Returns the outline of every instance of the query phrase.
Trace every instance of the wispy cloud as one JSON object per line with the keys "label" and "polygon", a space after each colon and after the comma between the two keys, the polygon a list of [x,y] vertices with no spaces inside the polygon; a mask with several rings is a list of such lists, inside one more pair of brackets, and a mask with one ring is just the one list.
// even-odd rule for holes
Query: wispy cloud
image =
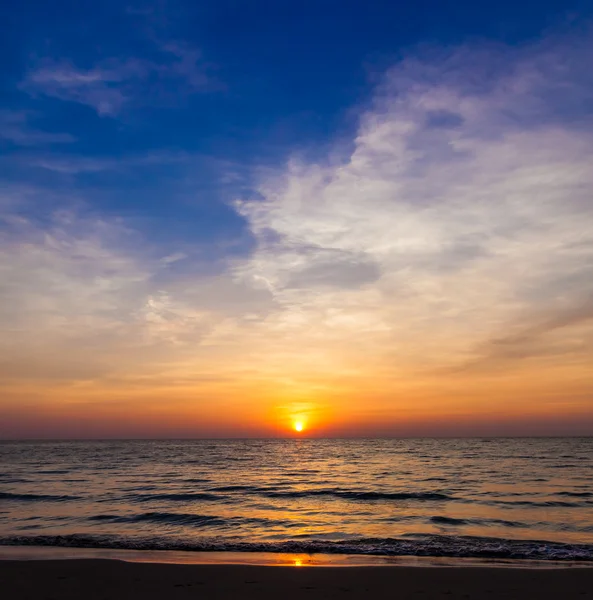
{"label": "wispy cloud", "polygon": [[20,87],[31,95],[44,95],[89,106],[102,116],[115,116],[131,104],[141,105],[168,102],[171,94],[166,89],[167,84],[175,84],[177,96],[206,91],[212,88],[213,82],[208,73],[208,65],[203,60],[200,51],[186,44],[171,42],[159,46],[159,60],[151,60],[132,57],[126,59],[112,58],[101,61],[89,68],[82,68],[65,59],[56,60],[51,58],[44,59],[29,72]]}
{"label": "wispy cloud", "polygon": [[27,166],[46,170],[61,174],[72,175],[84,173],[95,173],[104,171],[123,170],[131,168],[140,168],[158,165],[169,165],[187,162],[192,158],[187,154],[179,152],[157,152],[133,155],[128,154],[120,157],[112,156],[97,156],[69,155],[53,152],[42,154],[35,154],[19,158],[20,164]]}
{"label": "wispy cloud", "polygon": [[485,369],[502,370],[512,368],[519,361],[532,359],[551,358],[564,364],[569,364],[574,361],[581,363],[588,361],[593,354],[593,298],[583,298],[579,303],[579,297],[571,299],[567,307],[564,302],[548,308],[545,314],[532,314],[521,323],[512,324],[506,334],[496,336],[478,348],[478,357],[462,367],[466,371],[481,371]]}
{"label": "wispy cloud", "polygon": [[86,70],[80,69],[65,61],[45,60],[43,64],[29,73],[21,88],[33,94],[41,94],[87,105],[96,110],[98,114],[104,116],[117,114],[129,98],[130,86],[146,76],[145,66],[138,62],[122,63],[113,60],[112,64]]}
{"label": "wispy cloud", "polygon": [[68,133],[57,133],[45,131],[34,126],[32,122],[36,114],[27,111],[19,110],[0,110],[0,139],[6,140],[20,146],[36,146],[69,143],[74,142],[76,138]]}

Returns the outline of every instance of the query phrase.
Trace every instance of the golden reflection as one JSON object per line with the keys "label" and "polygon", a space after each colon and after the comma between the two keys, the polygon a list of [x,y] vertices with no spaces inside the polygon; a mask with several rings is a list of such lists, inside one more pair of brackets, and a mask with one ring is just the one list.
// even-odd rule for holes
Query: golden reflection
{"label": "golden reflection", "polygon": [[294,558],[294,565],[292,566],[298,567],[302,567],[303,565],[302,559],[298,558]]}

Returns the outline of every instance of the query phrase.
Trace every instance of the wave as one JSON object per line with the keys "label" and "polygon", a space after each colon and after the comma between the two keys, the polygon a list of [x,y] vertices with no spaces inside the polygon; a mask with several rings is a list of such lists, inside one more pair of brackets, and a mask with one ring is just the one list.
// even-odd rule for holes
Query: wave
{"label": "wave", "polygon": [[436,524],[457,526],[468,525],[491,526],[502,526],[512,528],[529,528],[530,524],[500,519],[472,518],[456,518],[438,515],[430,517],[429,521]]}
{"label": "wave", "polygon": [[258,492],[265,488],[256,487],[248,485],[228,485],[226,486],[219,486],[208,488],[208,492]]}
{"label": "wave", "polygon": [[429,520],[434,523],[438,524],[449,525],[464,525],[468,524],[468,519],[455,518],[443,516],[432,516]]}
{"label": "wave", "polygon": [[0,546],[49,546],[79,548],[100,548],[146,550],[262,552],[283,553],[308,553],[398,556],[423,556],[432,557],[549,560],[558,561],[593,561],[593,544],[570,544],[537,540],[520,540],[467,536],[452,536],[432,534],[418,534],[400,538],[360,538],[340,541],[314,540],[296,540],[280,542],[262,542],[226,541],[219,539],[172,539],[102,535],[71,534],[58,536],[43,535],[33,536],[23,536],[17,535],[0,537]]}
{"label": "wave", "polygon": [[71,473],[71,469],[48,469],[46,470],[41,470],[36,473],[40,474],[67,474]]}
{"label": "wave", "polygon": [[440,492],[423,491],[417,492],[385,492],[328,488],[304,490],[283,490],[278,486],[263,487],[246,485],[228,485],[208,488],[206,492],[188,492],[153,494],[144,494],[132,495],[127,498],[133,502],[168,501],[221,501],[225,498],[218,493],[228,493],[239,492],[277,499],[283,498],[288,499],[316,497],[323,496],[355,501],[390,501],[403,500],[436,501],[455,500],[453,496]]}
{"label": "wave", "polygon": [[155,494],[133,495],[128,498],[135,502],[145,502],[165,500],[168,501],[177,501],[181,502],[188,501],[214,501],[221,500],[221,497],[217,495],[209,493],[203,493],[198,492],[194,493],[171,493]]}
{"label": "wave", "polygon": [[26,501],[54,501],[59,502],[63,501],[76,500],[81,498],[80,496],[66,495],[29,494],[21,493],[0,492],[0,500]]}
{"label": "wave", "polygon": [[116,523],[135,523],[142,522],[163,523],[189,525],[219,525],[226,524],[225,519],[211,515],[206,515],[179,513],[157,512],[149,512],[127,516],[123,515],[101,514],[88,517],[89,520]]}
{"label": "wave", "polygon": [[449,500],[453,500],[455,497],[439,492],[386,492],[346,490],[335,488],[317,489],[301,491],[277,491],[271,490],[258,492],[262,495],[271,498],[304,498],[318,496],[327,496],[350,500],[369,501],[392,500],[434,500],[438,501]]}
{"label": "wave", "polygon": [[523,500],[525,501],[518,501],[493,500],[483,502],[484,504],[506,506],[519,506],[542,507],[552,507],[569,508],[584,507],[593,504],[593,501],[585,500],[579,502],[559,501],[555,500],[533,501]]}
{"label": "wave", "polygon": [[188,478],[182,479],[184,478],[177,480],[181,483],[197,483],[202,484],[209,483],[213,480],[209,479],[203,478],[197,478],[193,477],[195,478]]}
{"label": "wave", "polygon": [[571,497],[580,497],[589,498],[593,497],[593,492],[581,492],[561,491],[563,492],[558,492],[557,495]]}
{"label": "wave", "polygon": [[214,515],[204,515],[192,513],[148,512],[132,515],[101,514],[88,517],[88,521],[94,521],[114,523],[140,523],[145,522],[163,524],[215,527],[235,527],[239,525],[245,525],[254,524],[260,526],[267,526],[302,527],[306,525],[301,522],[252,517],[222,517]]}

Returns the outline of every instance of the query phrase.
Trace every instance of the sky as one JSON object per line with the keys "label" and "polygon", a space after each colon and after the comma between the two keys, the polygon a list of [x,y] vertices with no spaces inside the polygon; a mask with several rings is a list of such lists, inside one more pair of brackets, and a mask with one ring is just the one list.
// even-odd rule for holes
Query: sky
{"label": "sky", "polygon": [[580,1],[469,2],[356,0],[91,2],[23,0],[0,9],[0,438],[493,436],[498,435],[593,435],[593,15],[593,3]]}

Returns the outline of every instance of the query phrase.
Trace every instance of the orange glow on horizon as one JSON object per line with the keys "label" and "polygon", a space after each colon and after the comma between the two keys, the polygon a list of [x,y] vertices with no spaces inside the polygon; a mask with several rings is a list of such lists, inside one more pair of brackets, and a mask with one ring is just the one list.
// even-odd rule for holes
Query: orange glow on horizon
{"label": "orange glow on horizon", "polygon": [[[558,365],[542,370],[537,366],[524,365],[505,375],[485,373],[409,376],[397,381],[387,380],[378,371],[374,381],[367,380],[367,372],[337,381],[328,373],[324,385],[283,386],[281,382],[247,381],[230,386],[226,380],[201,382],[137,381],[131,377],[119,402],[105,402],[120,390],[121,382],[88,381],[71,387],[60,381],[48,382],[41,395],[38,382],[28,382],[26,386],[8,381],[2,388],[4,396],[0,404],[0,437],[169,438],[223,437],[228,438],[269,437],[302,439],[332,437],[410,437],[542,434],[589,433],[591,424],[590,398],[579,394],[583,367],[576,365]],[[27,396],[35,410],[23,411],[23,401]],[[211,401],[197,403],[196,398],[207,392]],[[586,382],[593,382],[588,372]]]}

